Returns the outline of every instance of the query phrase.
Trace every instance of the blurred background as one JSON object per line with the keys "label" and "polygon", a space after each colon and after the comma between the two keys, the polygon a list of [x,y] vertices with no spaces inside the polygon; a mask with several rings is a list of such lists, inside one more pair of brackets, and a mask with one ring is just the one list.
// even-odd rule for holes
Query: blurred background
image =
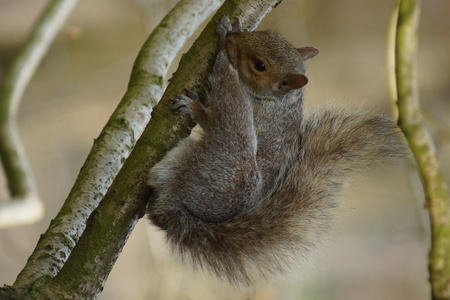
{"label": "blurred background", "polygon": [[[144,218],[138,223],[109,277],[100,299],[199,299],[322,299],[411,300],[428,299],[427,255],[429,244],[429,227],[420,180],[411,161],[407,160],[369,171],[351,185],[333,230],[323,244],[292,278],[280,280],[250,292],[239,292],[205,274],[192,272],[189,267],[182,266],[165,245],[161,234]],[[152,0],[97,0],[80,1],[36,73],[24,96],[19,115],[20,132],[41,194],[46,206],[45,219],[33,225],[0,230],[0,284],[12,284],[34,248],[38,239],[62,205],[96,137],[125,92],[134,59],[149,34],[175,2]],[[263,22],[259,28],[277,30],[296,46],[315,46],[321,50],[320,54],[309,62],[309,82],[306,93],[306,108],[312,109],[331,103],[350,103],[375,112],[391,113],[386,64],[386,46],[388,25],[394,0],[284,0]],[[420,35],[419,72],[421,100],[433,136],[446,178],[450,178],[450,123],[450,58],[450,1],[446,0],[423,1]],[[39,0],[0,0],[0,78],[47,1]],[[0,173],[0,201],[6,201],[7,195],[4,176]]]}

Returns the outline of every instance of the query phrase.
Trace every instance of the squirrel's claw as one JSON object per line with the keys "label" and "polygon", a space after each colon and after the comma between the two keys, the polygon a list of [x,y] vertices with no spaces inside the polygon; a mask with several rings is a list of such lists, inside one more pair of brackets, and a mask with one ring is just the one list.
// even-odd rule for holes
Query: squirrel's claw
{"label": "squirrel's claw", "polygon": [[227,33],[233,29],[229,18],[228,15],[224,15],[218,26],[216,31],[219,36],[221,40],[224,40]]}
{"label": "squirrel's claw", "polygon": [[204,115],[204,111],[205,109],[201,103],[200,103],[198,94],[195,92],[187,89],[183,89],[185,93],[168,100],[168,104],[170,108],[176,112],[177,114],[190,116],[194,122],[198,123],[200,119],[199,115],[200,116]]}
{"label": "squirrel's claw", "polygon": [[235,31],[239,32],[243,32],[242,23],[241,23],[239,18],[236,18],[234,23],[232,25],[232,30]]}
{"label": "squirrel's claw", "polygon": [[184,89],[185,95],[189,98],[194,101],[199,101],[199,97],[197,93],[194,91],[188,89]]}
{"label": "squirrel's claw", "polygon": [[185,114],[189,114],[190,106],[190,105],[193,100],[193,99],[186,95],[181,94],[181,95],[175,97],[168,100],[169,107],[177,113],[180,114],[184,115]]}
{"label": "squirrel's claw", "polygon": [[232,25],[228,15],[224,15],[218,26],[217,30],[216,30],[221,40],[223,40],[227,34],[227,33],[231,31],[240,32],[244,32],[242,25],[239,18],[235,17],[235,21]]}

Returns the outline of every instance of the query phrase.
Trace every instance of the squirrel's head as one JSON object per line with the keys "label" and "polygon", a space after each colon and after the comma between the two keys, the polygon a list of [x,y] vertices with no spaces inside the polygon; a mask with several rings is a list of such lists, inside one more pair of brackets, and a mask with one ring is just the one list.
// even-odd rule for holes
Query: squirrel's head
{"label": "squirrel's head", "polygon": [[239,32],[231,31],[227,33],[225,40],[225,47],[232,65],[239,71],[239,75],[246,84],[252,94],[262,98],[279,98],[290,91],[302,88],[307,84],[306,69],[304,62],[313,57],[318,53],[317,49],[312,47],[296,48],[290,44],[277,32],[271,31]]}

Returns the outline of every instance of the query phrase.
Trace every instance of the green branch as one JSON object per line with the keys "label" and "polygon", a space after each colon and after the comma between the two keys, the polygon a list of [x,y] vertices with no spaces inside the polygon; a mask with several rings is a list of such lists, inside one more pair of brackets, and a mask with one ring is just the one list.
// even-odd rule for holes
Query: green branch
{"label": "green branch", "polygon": [[74,6],[78,0],[54,0],[49,2],[45,9],[38,19],[32,31],[17,55],[6,71],[0,86],[0,157],[8,185],[11,201],[0,206],[0,227],[12,226],[32,223],[40,219],[43,214],[43,206],[39,197],[32,173],[18,132],[16,121],[17,113],[24,91],[42,59]]}
{"label": "green branch", "polygon": [[429,255],[429,268],[432,298],[436,300],[450,299],[450,207],[448,190],[436,155],[432,139],[425,126],[420,108],[417,78],[417,60],[418,28],[420,12],[420,0],[401,0],[399,5],[395,48],[396,66],[395,64],[397,95],[397,102],[399,113],[399,125],[403,131],[409,143],[418,165],[423,182],[426,198],[426,204],[429,213],[431,225],[431,249]]}

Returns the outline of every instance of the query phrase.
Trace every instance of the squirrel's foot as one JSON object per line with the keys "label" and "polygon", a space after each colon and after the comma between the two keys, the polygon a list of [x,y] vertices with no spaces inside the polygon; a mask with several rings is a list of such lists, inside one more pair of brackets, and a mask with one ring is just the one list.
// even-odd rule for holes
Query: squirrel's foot
{"label": "squirrel's foot", "polygon": [[172,109],[177,113],[181,115],[186,115],[190,116],[193,121],[198,123],[200,117],[205,115],[205,109],[199,100],[198,94],[196,92],[186,89],[185,88],[185,93],[173,98],[168,100],[169,105],[171,109]]}
{"label": "squirrel's foot", "polygon": [[218,27],[216,31],[222,41],[224,40],[228,32],[232,31],[239,32],[243,32],[242,24],[239,19],[240,18],[236,18],[234,23],[232,25],[228,16],[224,15],[218,26]]}
{"label": "squirrel's foot", "polygon": [[236,18],[234,23],[232,25],[232,31],[243,32],[242,23],[241,23],[239,18]]}
{"label": "squirrel's foot", "polygon": [[225,38],[227,33],[233,29],[229,18],[228,15],[224,15],[221,20],[218,26],[216,31],[219,36],[219,37],[222,42]]}
{"label": "squirrel's foot", "polygon": [[224,15],[217,28],[217,33],[221,42],[221,46],[219,49],[214,66],[215,73],[220,74],[224,71],[223,68],[229,66],[230,64],[229,58],[226,52],[225,45],[225,40],[228,33],[232,31],[238,31],[242,32],[242,25],[237,17],[236,20],[232,26],[228,15]]}

